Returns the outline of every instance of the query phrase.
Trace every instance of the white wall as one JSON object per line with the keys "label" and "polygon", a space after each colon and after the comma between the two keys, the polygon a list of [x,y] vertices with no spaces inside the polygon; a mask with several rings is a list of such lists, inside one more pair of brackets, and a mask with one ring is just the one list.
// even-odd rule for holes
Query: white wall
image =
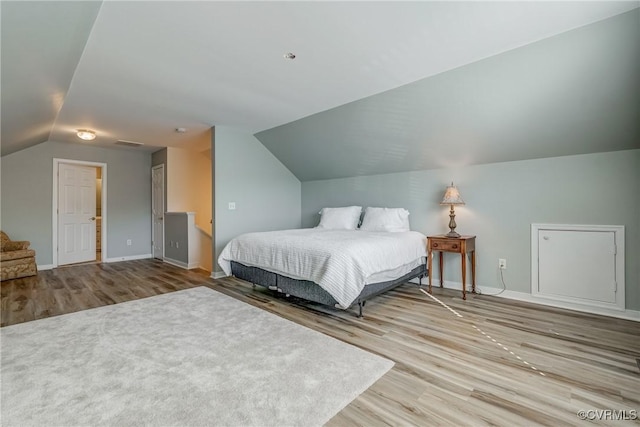
{"label": "white wall", "polygon": [[199,177],[197,187],[197,197],[195,201],[196,212],[200,214],[196,216],[196,225],[211,234],[212,226],[212,181],[212,171],[211,150],[198,153],[193,162],[194,174]]}
{"label": "white wall", "polygon": [[209,150],[203,153],[168,146],[166,163],[167,185],[167,212],[196,212],[196,225],[211,232],[210,224],[212,209],[211,197],[212,191],[212,168]]}
{"label": "white wall", "polygon": [[[640,310],[640,182],[640,149],[614,152],[489,164],[464,167],[306,182],[302,182],[302,225],[307,228],[317,225],[319,218],[318,211],[324,206],[344,206],[356,204],[370,206],[405,207],[411,212],[410,221],[413,229],[428,234],[440,234],[448,231],[448,207],[439,205],[446,186],[453,180],[458,187],[467,205],[456,208],[457,232],[477,235],[477,279],[480,286],[501,288],[497,266],[498,258],[507,258],[508,269],[504,273],[508,290],[530,293],[531,267],[530,223],[620,225],[625,225],[626,259],[626,308]],[[461,282],[459,256],[445,253],[445,280]]]}
{"label": "white wall", "polygon": [[[215,197],[215,260],[225,246],[233,237],[249,232],[299,228],[301,221],[301,185],[299,180],[270,153],[251,133],[229,127],[217,126],[214,131]],[[228,202],[235,202],[236,210],[228,210]]]}
{"label": "white wall", "polygon": [[154,154],[153,162],[159,164],[164,162],[166,170],[165,176],[166,190],[166,206],[167,212],[195,212],[195,224],[199,229],[194,235],[198,242],[192,246],[198,251],[189,256],[196,256],[200,261],[200,267],[208,271],[213,271],[212,228],[212,172],[211,149],[201,152],[169,147],[161,153]]}
{"label": "white wall", "polygon": [[[31,247],[36,250],[36,261],[38,265],[49,265],[53,263],[52,237],[53,158],[107,163],[107,234],[102,237],[107,239],[107,258],[142,256],[151,254],[151,154],[129,150],[100,148],[89,145],[48,141],[1,158],[2,229],[14,239],[31,241]],[[132,246],[126,246],[126,239],[132,239]]]}

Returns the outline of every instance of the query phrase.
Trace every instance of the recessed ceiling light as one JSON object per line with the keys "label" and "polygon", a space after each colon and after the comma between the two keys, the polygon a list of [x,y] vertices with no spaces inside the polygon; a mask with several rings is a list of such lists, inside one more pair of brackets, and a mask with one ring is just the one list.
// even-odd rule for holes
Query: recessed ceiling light
{"label": "recessed ceiling light", "polygon": [[296,58],[296,55],[294,53],[288,52],[283,55],[284,58],[288,60],[292,60]]}
{"label": "recessed ceiling light", "polygon": [[95,131],[83,129],[78,129],[77,131],[77,135],[80,139],[84,140],[89,141],[96,139],[96,135]]}

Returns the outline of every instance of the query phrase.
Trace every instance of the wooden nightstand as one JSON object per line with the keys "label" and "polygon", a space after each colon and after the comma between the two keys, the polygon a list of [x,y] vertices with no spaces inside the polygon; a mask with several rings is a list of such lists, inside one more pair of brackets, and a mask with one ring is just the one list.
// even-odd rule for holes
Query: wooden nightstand
{"label": "wooden nightstand", "polygon": [[469,253],[471,264],[471,273],[472,293],[475,293],[475,240],[476,236],[461,236],[458,238],[452,238],[445,235],[438,235],[434,236],[428,236],[427,241],[427,250],[429,283],[428,292],[431,293],[432,289],[432,251],[439,251],[440,287],[443,287],[443,252],[461,253],[462,271],[462,290],[463,300],[466,300],[466,254]]}

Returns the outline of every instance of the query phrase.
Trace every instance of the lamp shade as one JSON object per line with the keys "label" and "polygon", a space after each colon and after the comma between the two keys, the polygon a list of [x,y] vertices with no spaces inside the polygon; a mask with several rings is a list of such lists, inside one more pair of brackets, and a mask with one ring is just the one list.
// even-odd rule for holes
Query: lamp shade
{"label": "lamp shade", "polygon": [[458,190],[456,186],[455,187],[452,182],[451,186],[447,186],[445,193],[440,205],[463,205],[466,203],[462,199]]}

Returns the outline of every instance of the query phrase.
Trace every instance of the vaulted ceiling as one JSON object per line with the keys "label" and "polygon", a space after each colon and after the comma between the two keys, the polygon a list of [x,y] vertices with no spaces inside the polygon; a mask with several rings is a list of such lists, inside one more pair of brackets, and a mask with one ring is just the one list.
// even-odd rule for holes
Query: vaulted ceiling
{"label": "vaulted ceiling", "polygon": [[[600,110],[587,108],[592,92],[608,99],[627,88],[626,104],[637,102],[638,85],[627,86],[629,74],[638,72],[638,33],[629,30],[616,36],[630,39],[620,47],[619,38],[580,33],[583,27],[636,9],[636,25],[639,1],[560,2],[128,2],[0,1],[1,29],[2,155],[49,140],[79,143],[74,130],[92,128],[99,136],[92,144],[111,147],[118,139],[142,142],[149,151],[165,146],[205,149],[209,143],[209,128],[218,125],[233,126],[253,133],[302,180],[437,167],[451,161],[441,146],[481,162],[525,157],[569,154],[577,148],[550,149],[543,133],[529,134],[562,111],[582,106],[565,119],[579,122],[596,117]],[[587,41],[576,41],[578,51],[559,39],[573,33],[572,29],[597,44],[595,52],[609,52],[598,65],[588,54]],[[637,139],[638,128],[629,128],[628,114],[614,121],[623,105],[614,103],[606,119]],[[580,103],[575,94],[609,72],[615,81],[591,88]],[[583,129],[589,145],[597,145],[588,127]],[[607,49],[597,41],[616,41],[616,47]],[[286,52],[296,53],[295,61],[282,58]],[[530,135],[514,142],[514,132]],[[516,145],[531,147],[518,155]],[[636,55],[628,56],[629,46],[636,46]],[[187,128],[187,133],[175,133],[177,127]],[[608,61],[623,61],[606,68]],[[565,73],[563,81],[552,73]],[[518,109],[526,101],[529,109]],[[585,107],[591,115],[581,116]]]}
{"label": "vaulted ceiling", "polygon": [[259,133],[256,137],[301,180],[305,181],[430,169],[640,148],[640,12],[636,10],[555,36],[424,79]]}

